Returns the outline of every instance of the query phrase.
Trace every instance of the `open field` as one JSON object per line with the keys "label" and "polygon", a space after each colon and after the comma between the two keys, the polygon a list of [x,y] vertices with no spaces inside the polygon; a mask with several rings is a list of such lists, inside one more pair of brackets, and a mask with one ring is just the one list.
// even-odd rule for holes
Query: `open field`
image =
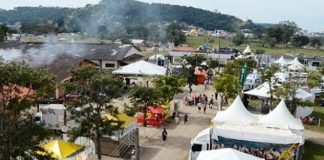
{"label": "open field", "polygon": [[186,45],[187,44],[191,47],[196,48],[203,44],[205,44],[209,42],[215,47],[219,47],[218,43],[222,47],[234,47],[242,51],[245,49],[246,45],[250,45],[251,49],[255,51],[257,49],[261,49],[266,51],[264,52],[269,54],[276,55],[282,55],[286,54],[293,55],[298,55],[317,56],[324,56],[324,51],[322,50],[309,49],[297,48],[287,48],[283,46],[279,45],[277,47],[273,48],[267,47],[263,47],[259,45],[254,43],[250,44],[243,44],[239,46],[234,46],[230,39],[224,39],[201,37],[187,37]]}

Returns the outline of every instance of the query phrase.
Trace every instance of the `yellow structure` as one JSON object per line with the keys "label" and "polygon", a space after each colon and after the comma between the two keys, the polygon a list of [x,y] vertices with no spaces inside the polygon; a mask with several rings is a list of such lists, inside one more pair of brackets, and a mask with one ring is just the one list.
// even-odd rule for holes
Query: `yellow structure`
{"label": "yellow structure", "polygon": [[52,157],[59,160],[62,159],[66,158],[70,156],[84,148],[84,146],[79,145],[68,142],[61,140],[54,140],[44,145],[43,148],[46,151],[51,154]]}
{"label": "yellow structure", "polygon": [[109,114],[104,114],[104,118],[108,119],[109,120],[115,120],[115,121],[119,120],[124,122],[122,126],[124,128],[126,127],[133,122],[133,118],[126,115],[126,113],[119,113],[117,116],[117,118]]}

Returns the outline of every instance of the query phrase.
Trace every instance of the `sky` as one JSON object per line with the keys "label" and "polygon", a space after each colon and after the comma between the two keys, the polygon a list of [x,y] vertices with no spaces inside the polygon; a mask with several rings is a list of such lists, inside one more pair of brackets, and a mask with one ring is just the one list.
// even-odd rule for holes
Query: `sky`
{"label": "sky", "polygon": [[[309,31],[314,32],[320,32],[324,31],[324,0],[138,0],[140,1],[154,3],[164,3],[182,5],[187,6],[191,6],[204,9],[213,11],[217,10],[222,13],[227,14],[233,15],[244,20],[250,19],[255,22],[262,23],[277,23],[284,20],[288,20],[296,22],[300,27]],[[72,7],[81,7],[87,4],[94,4],[99,2],[101,0],[0,0],[0,8],[7,9],[11,9],[18,6],[49,6]]]}

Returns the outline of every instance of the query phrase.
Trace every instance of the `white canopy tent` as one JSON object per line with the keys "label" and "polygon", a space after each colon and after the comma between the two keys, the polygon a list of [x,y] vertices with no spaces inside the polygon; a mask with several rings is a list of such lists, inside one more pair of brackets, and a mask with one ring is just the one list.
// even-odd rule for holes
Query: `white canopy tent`
{"label": "white canopy tent", "polygon": [[270,98],[269,88],[269,84],[268,82],[264,82],[264,83],[260,85],[252,90],[244,92],[244,94],[246,94],[260,97],[269,98]]}
{"label": "white canopy tent", "polygon": [[132,75],[142,75],[147,76],[162,75],[166,75],[166,68],[147,62],[143,60],[137,62],[135,62],[119,68],[113,71],[112,73],[115,74]]}
{"label": "white canopy tent", "polygon": [[[264,83],[254,89],[253,89],[242,93],[250,95],[255,96],[266,98],[270,98],[271,95],[270,94],[269,83],[267,82]],[[311,94],[300,88],[299,87],[296,91],[295,96],[296,98],[301,100],[304,101],[308,100],[313,101],[315,97]],[[274,96],[272,97],[276,98],[278,97]]]}
{"label": "white canopy tent", "polygon": [[288,66],[289,71],[290,70],[294,70],[294,71],[298,70],[302,70],[306,67],[301,63],[300,63],[297,57],[295,57],[294,60],[289,63],[290,66]]}
{"label": "white canopy tent", "polygon": [[213,133],[213,138],[218,140],[218,136],[225,137],[225,138],[241,140],[248,141],[265,143],[282,144],[303,143],[303,137],[295,133],[294,133],[289,129],[283,129],[274,127],[272,128],[260,125],[260,124],[251,125],[247,126],[228,124],[222,124],[224,125],[219,125],[214,128]]}
{"label": "white canopy tent", "polygon": [[304,127],[300,119],[295,118],[289,111],[283,99],[281,101],[273,111],[272,111],[268,114],[262,117],[259,121],[260,124],[266,127],[271,127],[276,128],[287,129],[300,130],[304,130]]}
{"label": "white canopy tent", "polygon": [[278,72],[274,74],[274,77],[280,82],[284,82],[288,81],[289,77],[289,73],[287,72]]}
{"label": "white canopy tent", "polygon": [[302,118],[304,118],[312,114],[313,110],[313,107],[304,107],[298,106],[296,109],[295,117]]}
{"label": "white canopy tent", "polygon": [[285,60],[283,56],[282,56],[277,60],[272,63],[278,64],[283,67],[288,65],[289,63]]}
{"label": "white canopy tent", "polygon": [[213,120],[216,123],[228,123],[245,125],[250,124],[256,123],[257,121],[256,117],[247,110],[244,106],[239,96],[237,96],[235,100],[233,102],[225,111],[221,112],[218,113]]}
{"label": "white canopy tent", "polygon": [[257,157],[254,156],[249,154],[238,151],[237,150],[228,148],[224,148],[224,149],[213,150],[205,151],[201,151],[197,158],[197,160],[264,160],[264,159]]}
{"label": "white canopy tent", "polygon": [[249,45],[247,45],[247,46],[243,52],[243,54],[250,53],[252,53],[252,51]]}

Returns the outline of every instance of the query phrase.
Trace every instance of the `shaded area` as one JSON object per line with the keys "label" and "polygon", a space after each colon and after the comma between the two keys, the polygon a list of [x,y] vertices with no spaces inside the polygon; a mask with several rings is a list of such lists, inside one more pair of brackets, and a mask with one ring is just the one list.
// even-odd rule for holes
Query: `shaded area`
{"label": "shaded area", "polygon": [[310,141],[306,141],[305,146],[305,153],[303,159],[308,160],[323,160],[324,158],[324,145],[322,145],[316,144]]}

